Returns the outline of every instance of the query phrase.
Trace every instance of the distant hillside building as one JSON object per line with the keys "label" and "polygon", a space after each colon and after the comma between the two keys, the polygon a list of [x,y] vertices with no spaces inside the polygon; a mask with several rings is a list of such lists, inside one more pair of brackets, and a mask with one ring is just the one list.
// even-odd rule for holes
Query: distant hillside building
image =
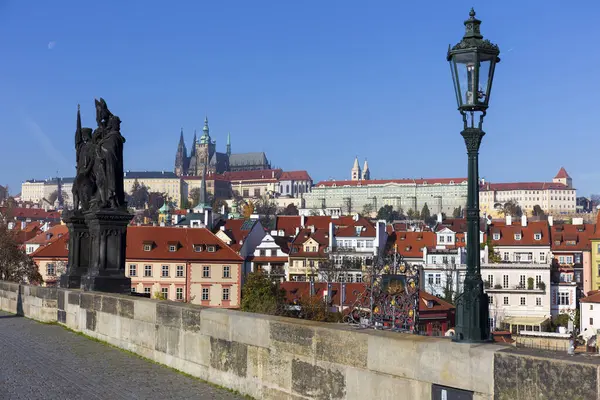
{"label": "distant hillside building", "polygon": [[228,133],[226,148],[226,153],[216,152],[216,141],[213,141],[209,133],[208,120],[207,117],[204,122],[203,134],[198,141],[195,133],[189,157],[183,135],[183,130],[181,131],[179,144],[176,152],[174,173],[179,176],[200,176],[206,165],[206,170],[209,174],[242,171],[265,170],[271,169],[271,165],[264,152],[236,153],[231,153],[231,140]]}

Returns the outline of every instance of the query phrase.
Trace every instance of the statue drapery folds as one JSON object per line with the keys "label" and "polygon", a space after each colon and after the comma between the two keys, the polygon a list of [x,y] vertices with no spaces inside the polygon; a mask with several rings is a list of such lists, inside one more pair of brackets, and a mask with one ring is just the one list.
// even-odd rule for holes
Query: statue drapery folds
{"label": "statue drapery folds", "polygon": [[99,209],[126,209],[125,197],[123,181],[123,146],[125,139],[120,132],[120,119],[110,112],[103,98],[95,100],[97,128],[93,131],[89,128],[82,128],[79,107],[77,117],[77,127],[75,137],[75,142],[77,166],[77,173],[73,187],[74,209],[84,211]]}

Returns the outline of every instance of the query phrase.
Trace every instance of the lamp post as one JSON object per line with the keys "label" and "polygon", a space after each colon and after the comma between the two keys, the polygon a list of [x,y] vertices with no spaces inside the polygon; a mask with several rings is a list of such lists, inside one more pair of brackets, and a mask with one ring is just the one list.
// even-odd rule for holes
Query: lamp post
{"label": "lamp post", "polygon": [[489,102],[495,67],[500,60],[498,46],[483,38],[480,32],[481,21],[475,18],[475,12],[472,8],[465,23],[465,34],[459,43],[448,49],[447,58],[449,62],[459,111],[463,119],[464,127],[461,133],[465,141],[468,157],[467,235],[467,271],[464,282],[464,290],[457,302],[457,316],[455,342],[481,342],[489,340],[488,303],[488,296],[484,291],[480,268],[479,225],[479,195],[478,154],[481,141],[485,134],[482,128],[483,121]]}

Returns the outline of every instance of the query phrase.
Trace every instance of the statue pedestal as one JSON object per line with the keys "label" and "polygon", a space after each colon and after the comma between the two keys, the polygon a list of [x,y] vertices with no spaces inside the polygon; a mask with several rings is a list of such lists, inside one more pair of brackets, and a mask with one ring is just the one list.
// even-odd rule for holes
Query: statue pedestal
{"label": "statue pedestal", "polygon": [[89,291],[98,291],[129,294],[131,290],[131,279],[125,276],[126,246],[127,225],[133,216],[126,211],[110,210],[96,210],[85,213],[85,220],[90,236],[90,260],[86,275],[81,276],[81,289]]}
{"label": "statue pedestal", "polygon": [[79,289],[81,285],[81,277],[86,274],[88,269],[90,256],[90,237],[84,216],[79,212],[70,212],[65,214],[63,220],[66,224],[69,232],[68,253],[68,263],[67,270],[60,278],[60,287],[65,288],[74,288]]}

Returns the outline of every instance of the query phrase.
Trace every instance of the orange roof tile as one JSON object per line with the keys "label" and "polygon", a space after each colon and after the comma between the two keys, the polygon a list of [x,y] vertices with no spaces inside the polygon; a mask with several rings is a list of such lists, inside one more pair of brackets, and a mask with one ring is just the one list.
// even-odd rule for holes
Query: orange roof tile
{"label": "orange roof tile", "polygon": [[551,247],[552,251],[582,251],[591,249],[590,237],[591,239],[595,232],[595,224],[589,224],[576,225],[568,224],[555,224],[551,229],[552,240]]}
{"label": "orange roof tile", "polygon": [[[492,242],[494,246],[550,246],[550,236],[548,221],[529,221],[526,226],[522,226],[520,221],[514,222],[510,225],[506,225],[505,221],[494,221],[490,229],[492,236]],[[494,233],[500,233],[500,238],[497,240],[494,239]],[[541,240],[536,240],[534,236],[538,233],[541,234]],[[519,240],[515,239],[515,234],[521,234],[521,239]]]}
{"label": "orange roof tile", "polygon": [[436,234],[433,232],[395,232],[393,239],[399,254],[406,258],[423,258],[423,248],[428,247],[436,247]]}
{"label": "orange roof tile", "polygon": [[46,245],[56,240],[64,235],[68,233],[68,227],[65,225],[57,225],[53,226],[45,232],[41,232],[33,238],[27,241],[26,244],[38,244],[42,246]]}
{"label": "orange roof tile", "polygon": [[298,170],[300,171],[285,171],[281,173],[280,180],[304,180],[308,181],[312,180],[307,171],[303,170]]}
{"label": "orange roof tile", "polygon": [[566,171],[564,167],[561,167],[559,171],[555,177],[555,179],[559,179],[570,178],[570,177]]}
{"label": "orange roof tile", "polygon": [[63,235],[50,242],[46,245],[39,248],[30,255],[33,259],[39,258],[62,259],[68,259],[68,244],[69,234],[68,232]]}

